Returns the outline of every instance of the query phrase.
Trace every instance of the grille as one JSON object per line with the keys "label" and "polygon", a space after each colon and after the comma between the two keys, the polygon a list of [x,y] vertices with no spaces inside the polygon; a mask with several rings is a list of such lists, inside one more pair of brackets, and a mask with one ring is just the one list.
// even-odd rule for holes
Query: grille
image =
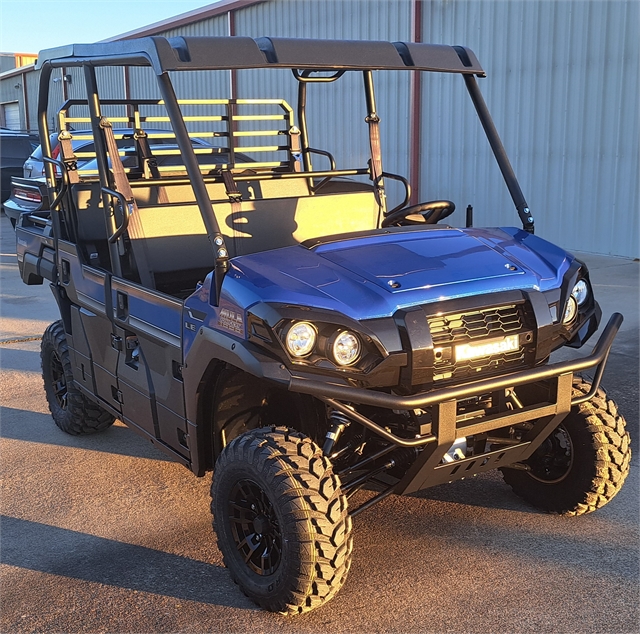
{"label": "grille", "polygon": [[[434,381],[451,382],[503,372],[521,367],[527,363],[528,357],[527,351],[533,344],[531,321],[528,317],[524,303],[474,311],[427,317],[434,347]],[[464,343],[474,343],[522,333],[519,349],[499,353],[484,357],[456,362],[455,357],[455,346]]]}

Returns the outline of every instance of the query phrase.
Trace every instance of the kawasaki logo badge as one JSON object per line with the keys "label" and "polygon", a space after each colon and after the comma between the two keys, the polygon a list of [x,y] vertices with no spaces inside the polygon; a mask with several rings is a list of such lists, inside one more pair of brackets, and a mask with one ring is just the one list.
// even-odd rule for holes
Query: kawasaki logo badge
{"label": "kawasaki logo badge", "polygon": [[456,346],[455,351],[456,361],[472,360],[506,352],[514,351],[519,349],[519,335],[516,334],[497,339],[486,341],[476,344],[465,344]]}

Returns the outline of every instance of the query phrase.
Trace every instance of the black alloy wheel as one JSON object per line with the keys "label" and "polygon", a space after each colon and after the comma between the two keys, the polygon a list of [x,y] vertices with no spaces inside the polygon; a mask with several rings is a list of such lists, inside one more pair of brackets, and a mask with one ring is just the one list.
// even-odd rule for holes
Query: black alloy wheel
{"label": "black alloy wheel", "polygon": [[[613,400],[608,398],[601,387],[592,399],[574,406],[562,422],[524,464],[528,470],[501,467],[504,479],[518,496],[543,511],[565,515],[579,515],[591,512],[605,505],[619,492],[628,474],[631,456],[630,439],[625,427],[626,423]],[[573,382],[573,397],[579,397],[589,394],[592,385],[589,380],[576,376]]]}
{"label": "black alloy wheel", "polygon": [[256,483],[250,480],[241,480],[236,483],[231,491],[229,502],[229,519],[232,535],[238,551],[244,559],[247,566],[257,574],[263,576],[273,574],[280,564],[282,552],[282,537],[277,516],[274,507],[265,491]]}
{"label": "black alloy wheel", "polygon": [[52,351],[50,358],[50,367],[49,369],[51,377],[53,394],[58,406],[65,411],[67,408],[67,397],[68,395],[66,379],[62,363],[56,351]]}
{"label": "black alloy wheel", "polygon": [[317,444],[301,433],[284,427],[266,427],[248,431],[234,438],[222,451],[216,462],[211,490],[212,500],[211,508],[220,551],[232,578],[249,598],[267,610],[290,614],[302,613],[315,608],[332,598],[344,583],[350,567],[352,551],[352,524],[346,497],[342,492],[340,480]]}
{"label": "black alloy wheel", "polygon": [[62,320],[49,325],[42,337],[41,350],[42,371],[45,393],[52,416],[57,426],[67,433],[74,435],[89,434],[105,430],[115,422],[114,416],[84,395],[75,384],[70,352]]}
{"label": "black alloy wheel", "polygon": [[570,436],[564,427],[560,424],[534,453],[526,463],[530,468],[529,475],[536,480],[550,484],[562,481],[571,470],[574,452]]}

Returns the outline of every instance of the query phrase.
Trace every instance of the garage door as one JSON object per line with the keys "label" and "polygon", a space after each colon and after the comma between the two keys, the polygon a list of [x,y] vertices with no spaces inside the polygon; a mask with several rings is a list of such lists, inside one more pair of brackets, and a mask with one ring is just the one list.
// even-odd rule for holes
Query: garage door
{"label": "garage door", "polygon": [[11,103],[2,104],[2,108],[4,117],[5,127],[12,130],[21,130],[20,121],[19,102],[11,102]]}

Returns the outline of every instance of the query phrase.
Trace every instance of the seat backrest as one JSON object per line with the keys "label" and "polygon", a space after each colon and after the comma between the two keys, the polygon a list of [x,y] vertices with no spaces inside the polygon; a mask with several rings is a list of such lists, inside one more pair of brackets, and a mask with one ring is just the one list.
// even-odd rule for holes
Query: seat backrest
{"label": "seat backrest", "polygon": [[[229,201],[223,183],[211,183],[207,185],[214,212],[231,257],[294,245],[312,238],[376,228],[378,209],[372,189],[365,186],[349,187],[327,188],[324,193],[310,195],[306,177],[290,179],[239,182],[244,199],[234,207]],[[144,252],[143,260],[153,275],[169,274],[179,278],[181,270],[187,276],[198,270],[212,270],[216,261],[201,214],[190,185],[169,185],[164,187],[168,203],[158,205],[158,186],[134,187],[141,230],[140,236],[131,241],[134,254]],[[73,187],[78,213],[78,238],[90,242],[108,239],[99,183],[81,183]]]}
{"label": "seat backrest", "polygon": [[[355,192],[346,194],[252,200],[241,202],[235,213],[230,202],[213,202],[213,209],[231,257],[289,246],[317,237],[372,229],[376,227],[378,207],[372,192]],[[148,263],[153,272],[166,272],[187,268],[214,267],[214,256],[198,206],[193,204],[140,207],[139,213],[146,244]]]}
{"label": "seat backrest", "polygon": [[77,229],[78,240],[82,242],[99,242],[107,239],[107,228],[100,183],[95,182],[71,184],[71,195],[77,211]]}

